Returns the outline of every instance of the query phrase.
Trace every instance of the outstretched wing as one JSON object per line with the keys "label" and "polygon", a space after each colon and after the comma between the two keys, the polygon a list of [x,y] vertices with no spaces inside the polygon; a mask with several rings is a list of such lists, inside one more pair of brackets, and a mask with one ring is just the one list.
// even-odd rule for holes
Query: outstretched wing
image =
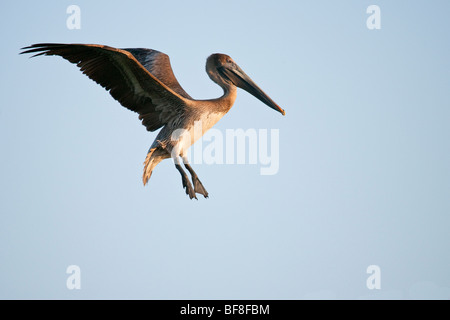
{"label": "outstretched wing", "polygon": [[173,72],[170,61],[169,56],[163,53],[156,50],[143,48],[126,48],[125,50],[131,53],[148,71],[167,86],[180,95],[188,99],[192,99],[184,90],[179,83],[176,78]]}
{"label": "outstretched wing", "polygon": [[[123,50],[102,45],[88,44],[64,44],[44,43],[22,48],[24,53],[37,53],[32,57],[42,55],[58,55],[78,66],[83,73],[109,91],[112,97],[120,102],[122,106],[138,113],[143,125],[150,131],[154,131],[165,125],[178,120],[185,109],[190,98],[184,91],[173,76],[173,72],[159,79],[156,75],[151,73],[147,68],[154,69],[161,77],[162,71],[158,67],[160,59],[153,59],[145,58],[141,49],[135,49]],[[131,51],[135,53],[147,67],[146,69],[138,60]],[[155,53],[149,57],[155,57]]]}

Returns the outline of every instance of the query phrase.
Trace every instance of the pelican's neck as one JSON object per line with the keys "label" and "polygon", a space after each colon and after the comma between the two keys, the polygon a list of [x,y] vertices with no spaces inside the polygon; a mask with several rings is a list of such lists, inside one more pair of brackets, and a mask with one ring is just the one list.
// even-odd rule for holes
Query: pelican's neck
{"label": "pelican's neck", "polygon": [[223,95],[219,98],[211,100],[215,105],[214,109],[220,109],[220,111],[227,113],[234,103],[236,98],[237,88],[232,84],[222,78],[219,74],[214,59],[212,59],[213,55],[208,58],[206,66],[206,71],[211,80],[221,87],[224,91]]}
{"label": "pelican's neck", "polygon": [[232,85],[228,85],[225,87],[223,87],[224,93],[221,99],[223,99],[230,102],[232,106],[232,104],[234,104],[237,94],[237,87]]}
{"label": "pelican's neck", "polygon": [[226,84],[226,85],[219,84],[222,88],[224,92],[222,96],[218,99],[214,99],[216,102],[218,107],[225,113],[229,111],[233,105],[236,99],[237,94],[237,90],[236,86]]}

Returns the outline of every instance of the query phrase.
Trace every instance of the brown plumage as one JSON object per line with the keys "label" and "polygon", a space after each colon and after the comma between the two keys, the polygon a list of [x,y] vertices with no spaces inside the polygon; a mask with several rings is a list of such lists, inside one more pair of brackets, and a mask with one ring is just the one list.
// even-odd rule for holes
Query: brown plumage
{"label": "brown plumage", "polygon": [[[263,92],[233,61],[229,56],[222,54],[213,54],[207,59],[206,70],[210,78],[224,89],[224,95],[218,99],[204,100],[196,100],[191,98],[180,85],[174,75],[167,55],[156,50],[139,48],[121,49],[95,44],[66,44],[42,43],[23,48],[22,53],[35,53],[34,56],[45,55],[57,55],[77,65],[83,73],[107,90],[122,106],[139,114],[139,119],[149,132],[162,128],[149,150],[144,163],[143,183],[147,183],[156,165],[164,159],[173,158],[176,167],[182,177],[183,186],[191,199],[196,197],[196,192],[208,198],[208,194],[185,157],[187,150],[197,138],[193,131],[196,123],[201,123],[201,136],[215,124],[232,106],[236,97],[236,85],[253,95],[270,107],[284,115],[284,111]],[[192,185],[180,164],[179,156],[191,175]],[[174,137],[180,129],[189,134]]]}

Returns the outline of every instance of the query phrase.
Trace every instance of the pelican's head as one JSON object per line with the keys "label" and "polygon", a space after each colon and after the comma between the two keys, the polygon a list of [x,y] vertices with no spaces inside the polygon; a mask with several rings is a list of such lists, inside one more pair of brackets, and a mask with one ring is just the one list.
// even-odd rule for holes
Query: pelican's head
{"label": "pelican's head", "polygon": [[257,98],[271,108],[285,115],[285,111],[280,107],[266,94],[256,85],[253,81],[228,55],[215,53],[209,56],[206,65],[206,71],[211,79],[222,87],[225,88],[231,85],[236,86],[248,92]]}

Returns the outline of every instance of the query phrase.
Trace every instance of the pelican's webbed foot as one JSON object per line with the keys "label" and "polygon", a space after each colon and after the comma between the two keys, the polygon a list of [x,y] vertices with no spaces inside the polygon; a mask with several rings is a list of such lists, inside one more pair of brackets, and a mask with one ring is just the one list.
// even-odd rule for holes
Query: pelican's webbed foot
{"label": "pelican's webbed foot", "polygon": [[177,164],[176,163],[176,167],[180,173],[182,177],[182,183],[183,187],[185,190],[187,195],[192,199],[194,198],[198,200],[195,194],[195,191],[187,175],[183,169],[182,169],[181,165]]}
{"label": "pelican's webbed foot", "polygon": [[208,193],[197,176],[192,176],[193,186],[194,184],[194,189],[195,193],[201,194],[206,198],[208,198]]}
{"label": "pelican's webbed foot", "polygon": [[206,198],[208,198],[208,193],[202,184],[197,175],[193,169],[188,162],[187,159],[183,158],[184,164],[187,170],[190,172],[194,188],[195,193],[201,194]]}

